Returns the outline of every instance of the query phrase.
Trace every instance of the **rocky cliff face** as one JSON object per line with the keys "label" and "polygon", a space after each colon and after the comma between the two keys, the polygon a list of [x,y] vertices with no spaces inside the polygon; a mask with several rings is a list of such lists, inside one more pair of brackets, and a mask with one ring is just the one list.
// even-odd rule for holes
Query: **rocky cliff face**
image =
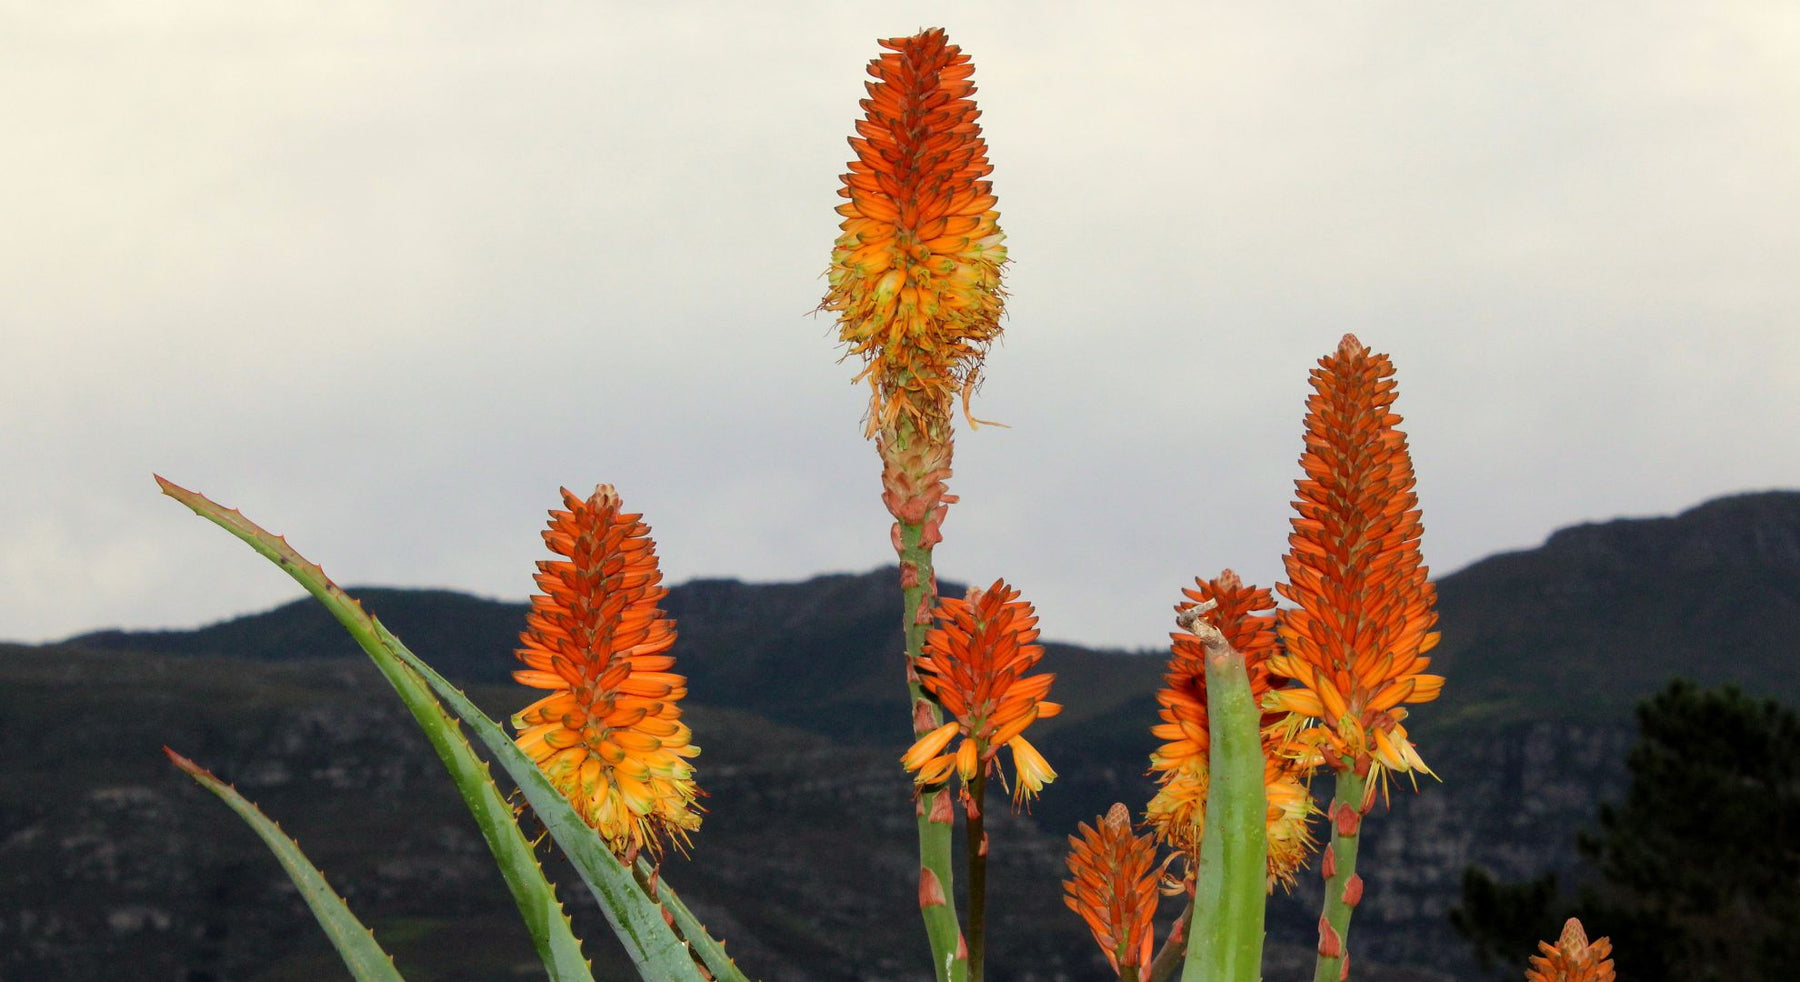
{"label": "rocky cliff face", "polygon": [[1573,832],[1591,825],[1599,802],[1617,799],[1625,788],[1624,759],[1636,733],[1629,725],[1538,722],[1464,734],[1454,741],[1421,748],[1444,782],[1423,781],[1417,795],[1409,787],[1393,789],[1391,811],[1372,822],[1359,865],[1368,887],[1352,931],[1370,944],[1370,954],[1394,962],[1438,966],[1461,978],[1478,978],[1466,946],[1448,924],[1449,909],[1459,901],[1462,870],[1471,865],[1484,867],[1504,879],[1526,879],[1555,868],[1564,884],[1572,881],[1578,868]]}

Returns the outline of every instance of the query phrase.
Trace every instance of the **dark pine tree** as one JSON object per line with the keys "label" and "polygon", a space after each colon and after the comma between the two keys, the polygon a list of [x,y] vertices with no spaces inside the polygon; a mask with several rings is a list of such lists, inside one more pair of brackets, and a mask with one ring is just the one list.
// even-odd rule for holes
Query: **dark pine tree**
{"label": "dark pine tree", "polygon": [[1773,701],[1752,699],[1734,687],[1706,691],[1680,679],[1637,708],[1640,738],[1627,760],[1631,782],[1623,803],[1601,806],[1597,831],[1577,839],[1590,873],[1576,899],[1559,897],[1553,875],[1521,883],[1498,883],[1482,869],[1465,873],[1462,904],[1452,912],[1453,925],[1471,941],[1484,965],[1498,960],[1521,968],[1538,940],[1551,939],[1565,916],[1579,916],[1591,935],[1612,937],[1619,982],[1742,980],[1780,982],[1800,978],[1800,714]]}

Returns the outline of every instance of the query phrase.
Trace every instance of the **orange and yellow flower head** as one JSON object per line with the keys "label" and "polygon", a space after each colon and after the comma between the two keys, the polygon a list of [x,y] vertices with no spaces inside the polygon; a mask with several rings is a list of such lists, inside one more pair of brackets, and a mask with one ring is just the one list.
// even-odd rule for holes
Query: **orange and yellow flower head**
{"label": "orange and yellow flower head", "polygon": [[[1171,657],[1163,688],[1157,695],[1163,723],[1153,728],[1153,735],[1165,741],[1151,756],[1151,770],[1161,786],[1146,808],[1146,820],[1160,840],[1187,855],[1190,869],[1197,868],[1209,780],[1210,739],[1204,650],[1200,638],[1190,632],[1171,632]],[[1290,884],[1315,844],[1308,824],[1314,812],[1307,783],[1314,755],[1288,743],[1290,713],[1280,710],[1264,712],[1262,720],[1270,884]],[[1272,673],[1270,663],[1276,649],[1274,601],[1269,589],[1249,587],[1228,569],[1212,581],[1196,580],[1196,588],[1182,590],[1187,600],[1176,608],[1179,612],[1209,602],[1217,605],[1203,616],[1244,658],[1253,698],[1260,700],[1286,680]]]}
{"label": "orange and yellow flower head", "polygon": [[1556,945],[1539,941],[1540,954],[1532,956],[1525,977],[1527,982],[1614,982],[1616,976],[1611,956],[1611,946],[1608,938],[1600,938],[1590,943],[1579,920],[1571,917],[1566,922]]}
{"label": "orange and yellow flower head", "polygon": [[1008,747],[1014,764],[1014,802],[1031,797],[1054,779],[1056,773],[1022,734],[1036,720],[1057,715],[1062,706],[1046,700],[1054,674],[1027,674],[1042,656],[1033,608],[1001,579],[985,590],[971,589],[966,599],[941,598],[937,612],[937,626],[927,633],[922,654],[916,666],[922,688],[940,704],[951,720],[922,735],[901,759],[919,785],[943,785],[954,773],[966,783],[977,775],[997,772],[999,748]]}
{"label": "orange and yellow flower head", "polygon": [[1122,804],[1114,804],[1105,817],[1097,819],[1093,826],[1079,824],[1079,836],[1069,836],[1071,850],[1066,862],[1072,878],[1064,881],[1065,904],[1083,919],[1114,969],[1122,977],[1129,968],[1136,977],[1146,977],[1153,953],[1153,921],[1159,897],[1154,837],[1132,834],[1129,810]]}
{"label": "orange and yellow flower head", "polygon": [[924,433],[946,432],[957,394],[965,400],[979,381],[981,361],[990,343],[999,336],[1003,297],[1000,281],[1006,254],[989,176],[991,171],[974,101],[971,60],[937,28],[913,36],[879,41],[887,51],[870,62],[864,113],[849,141],[856,155],[843,179],[840,234],[834,246],[823,309],[837,313],[841,340],[867,363],[859,377],[872,387],[868,435],[892,428],[905,415]]}
{"label": "orange and yellow flower head", "polygon": [[675,625],[657,605],[666,595],[653,544],[639,514],[624,513],[614,488],[602,485],[585,501],[563,489],[565,510],[553,510],[544,542],[564,560],[539,562],[536,583],[544,593],[534,596],[517,655],[528,667],[513,674],[517,682],[552,693],[514,715],[517,742],[619,856],[643,850],[659,853],[664,835],[684,846],[701,819],[690,758],[699,752],[676,704],[687,693],[685,677],[671,673]]}
{"label": "orange and yellow flower head", "polygon": [[1396,394],[1393,363],[1349,335],[1312,372],[1301,477],[1296,483],[1296,511],[1285,567],[1289,581],[1277,589],[1298,607],[1283,612],[1278,629],[1284,650],[1271,661],[1272,670],[1295,680],[1296,686],[1278,691],[1264,704],[1319,719],[1322,725],[1306,731],[1336,767],[1372,768],[1376,773],[1429,771],[1407,737],[1403,704],[1428,702],[1438,697],[1444,679],[1427,673],[1429,651],[1437,644],[1435,592],[1420,554],[1421,526],[1407,441],[1392,410]]}

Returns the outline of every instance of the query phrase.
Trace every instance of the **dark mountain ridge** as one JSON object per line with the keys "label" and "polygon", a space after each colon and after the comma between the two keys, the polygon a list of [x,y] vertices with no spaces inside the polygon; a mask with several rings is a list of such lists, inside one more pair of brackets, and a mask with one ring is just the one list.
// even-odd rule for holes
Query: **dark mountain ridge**
{"label": "dark mountain ridge", "polygon": [[[447,782],[343,631],[309,599],[191,631],[101,632],[42,647],[0,646],[0,866],[19,875],[0,887],[0,978],[97,977],[80,966],[151,957],[223,978],[314,978],[331,964],[261,847],[171,773],[154,749],[166,740],[239,782],[294,832],[385,937],[411,930],[427,966],[436,938],[517,934],[481,926],[513,915],[462,896],[486,862]],[[1356,936],[1380,979],[1475,979],[1467,953],[1444,921],[1464,865],[1477,862],[1508,878],[1574,868],[1573,835],[1622,784],[1632,705],[1677,674],[1800,703],[1800,491],[1719,498],[1671,518],[1619,520],[1558,531],[1540,548],[1491,557],[1439,580],[1443,637],[1435,666],[1450,680],[1439,703],[1418,707],[1410,725],[1442,783],[1394,793],[1392,812],[1371,819]],[[915,955],[903,896],[910,881],[904,780],[890,764],[908,740],[893,569],[776,585],[705,579],[674,587],[665,606],[680,623],[679,670],[689,675],[703,786],[713,793],[696,863],[670,873],[692,902],[713,912],[747,964],[765,978],[907,978]],[[1057,905],[1063,835],[1117,799],[1141,807],[1162,660],[1050,643],[1045,660],[1068,712],[1041,725],[1040,746],[1061,774],[1030,815],[1013,819],[996,855],[1020,958],[996,961],[1043,972],[995,978],[1102,978],[1077,922]],[[507,680],[525,607],[446,591],[351,590],[417,651],[503,716],[530,699]],[[1270,978],[1299,977],[1317,913],[1315,878],[1303,876],[1299,893],[1272,904]],[[895,880],[856,902],[844,899],[854,883],[820,871],[815,882],[781,880],[781,870],[844,866]],[[37,753],[46,731],[65,733],[54,761]],[[779,849],[768,845],[768,828],[790,830]],[[504,977],[498,968],[472,973],[416,977]],[[221,886],[233,876],[250,876],[255,889]]]}

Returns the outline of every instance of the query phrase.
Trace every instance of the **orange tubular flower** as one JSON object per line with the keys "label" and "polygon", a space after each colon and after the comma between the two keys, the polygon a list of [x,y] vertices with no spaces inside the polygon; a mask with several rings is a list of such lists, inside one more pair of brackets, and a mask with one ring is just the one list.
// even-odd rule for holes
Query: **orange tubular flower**
{"label": "orange tubular flower", "polygon": [[[1210,741],[1204,650],[1198,637],[1188,632],[1171,632],[1172,652],[1164,688],[1157,694],[1162,722],[1151,733],[1166,742],[1151,754],[1152,771],[1162,786],[1146,808],[1146,819],[1162,841],[1186,855],[1190,869],[1197,869],[1209,780]],[[1289,712],[1277,711],[1263,713],[1269,881],[1289,886],[1314,845],[1308,823],[1314,811],[1306,782],[1314,756],[1285,743]],[[1234,572],[1227,570],[1212,581],[1196,580],[1196,589],[1183,589],[1188,601],[1176,607],[1179,612],[1210,601],[1218,605],[1204,616],[1244,658],[1253,696],[1259,700],[1286,679],[1271,673],[1270,662],[1276,648],[1275,616],[1256,612],[1273,610],[1276,604],[1269,590],[1245,586]]]}
{"label": "orange tubular flower", "polygon": [[540,561],[535,583],[546,593],[534,597],[517,657],[530,667],[513,673],[518,683],[553,692],[513,716],[518,743],[619,856],[631,856],[641,849],[659,853],[663,834],[684,846],[700,822],[693,768],[686,759],[698,753],[676,703],[687,693],[685,677],[670,673],[675,626],[656,605],[666,595],[652,541],[638,514],[621,513],[619,495],[603,484],[585,502],[563,489],[566,511],[553,510],[544,539],[551,550],[568,561]]}
{"label": "orange tubular flower", "polygon": [[1278,625],[1284,651],[1270,661],[1273,671],[1297,680],[1298,686],[1277,691],[1265,705],[1320,719],[1324,725],[1307,731],[1338,768],[1373,766],[1377,772],[1429,771],[1405,734],[1403,703],[1423,703],[1438,697],[1444,678],[1426,673],[1429,651],[1437,642],[1434,588],[1418,549],[1421,532],[1411,463],[1404,434],[1396,429],[1394,368],[1387,354],[1373,354],[1352,335],[1346,335],[1335,353],[1322,358],[1312,374],[1302,466],[1306,477],[1296,482],[1298,512],[1285,565],[1290,582],[1277,588],[1299,608],[1285,611]]}
{"label": "orange tubular flower", "polygon": [[1133,836],[1129,812],[1123,804],[1114,804],[1105,817],[1097,819],[1093,827],[1080,823],[1078,836],[1069,836],[1071,851],[1066,862],[1072,878],[1064,881],[1065,904],[1084,920],[1117,974],[1146,977],[1153,953],[1153,919],[1159,899],[1157,884],[1159,870],[1154,860],[1155,846],[1151,835]]}
{"label": "orange tubular flower", "polygon": [[946,433],[954,396],[960,392],[966,405],[987,347],[1000,333],[1001,269],[1007,258],[988,175],[991,171],[974,104],[971,61],[936,28],[911,37],[881,40],[888,52],[871,61],[863,117],[849,141],[856,153],[838,195],[849,200],[836,209],[843,219],[828,273],[829,290],[820,308],[838,313],[841,340],[867,362],[861,375],[872,388],[868,435],[892,429],[903,413],[925,434]]}
{"label": "orange tubular flower", "polygon": [[955,772],[966,782],[977,774],[998,771],[997,755],[1001,746],[1010,747],[1016,775],[1015,803],[1034,795],[1056,775],[1022,733],[1033,721],[1060,713],[1061,706],[1046,699],[1054,674],[1026,675],[1042,656],[1033,608],[1001,579],[984,591],[971,589],[966,600],[941,598],[937,612],[939,624],[926,637],[923,655],[917,663],[921,684],[954,719],[921,736],[901,759],[920,785],[943,784]]}
{"label": "orange tubular flower", "polygon": [[1579,920],[1571,917],[1565,924],[1557,945],[1553,946],[1547,942],[1538,942],[1542,954],[1531,956],[1525,982],[1615,982],[1615,971],[1610,957],[1611,947],[1608,938],[1601,938],[1590,943]]}

